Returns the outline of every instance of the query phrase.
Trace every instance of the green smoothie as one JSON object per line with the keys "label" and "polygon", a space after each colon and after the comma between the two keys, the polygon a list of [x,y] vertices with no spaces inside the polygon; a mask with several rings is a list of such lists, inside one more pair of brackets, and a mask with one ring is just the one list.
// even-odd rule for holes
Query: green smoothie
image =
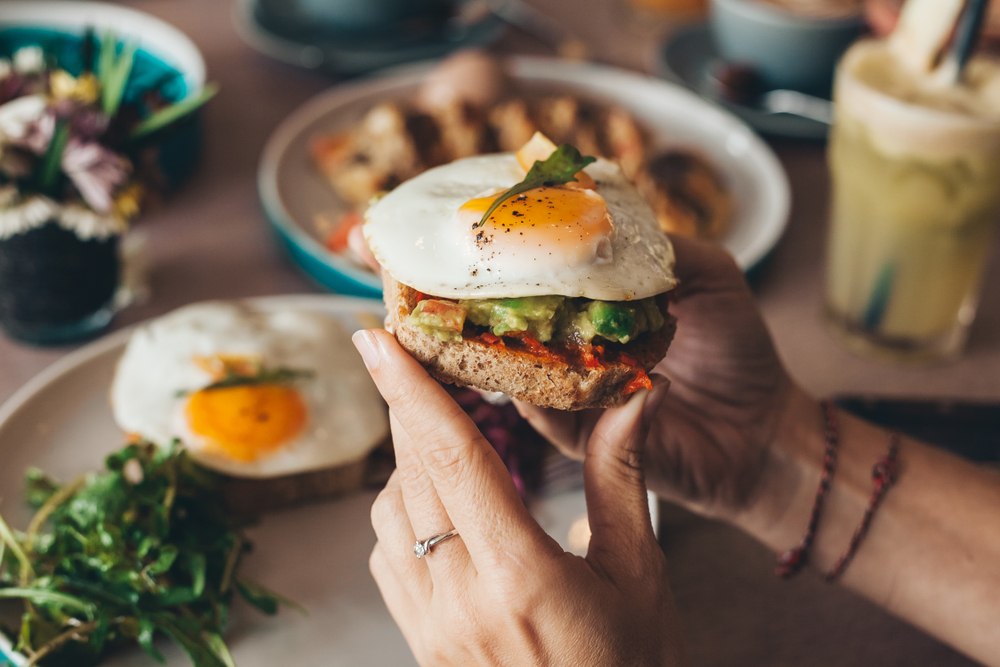
{"label": "green smoothie", "polygon": [[975,63],[968,82],[957,91],[943,87],[926,87],[906,79],[906,73],[877,42],[868,41],[854,45],[840,65],[835,93],[836,121],[828,148],[833,187],[827,274],[827,313],[836,330],[855,348],[901,358],[935,358],[959,352],[975,314],[981,276],[990,252],[992,236],[1000,213],[1000,114],[992,114],[993,95],[1000,95],[1000,88],[981,90],[1000,78],[993,63]]}

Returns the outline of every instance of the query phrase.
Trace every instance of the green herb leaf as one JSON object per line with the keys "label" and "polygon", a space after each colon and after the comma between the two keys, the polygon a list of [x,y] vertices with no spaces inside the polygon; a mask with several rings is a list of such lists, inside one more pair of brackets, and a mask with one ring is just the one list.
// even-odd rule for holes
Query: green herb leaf
{"label": "green herb leaf", "polygon": [[[289,384],[297,380],[311,378],[315,375],[313,371],[282,368],[263,369],[257,374],[250,376],[232,374],[203,388],[204,391],[242,386],[252,386],[266,384]],[[183,396],[189,393],[181,389],[176,395]]]}
{"label": "green herb leaf", "polygon": [[220,659],[225,663],[226,667],[236,667],[235,662],[228,648],[220,635],[216,633],[205,632],[203,635],[208,644]]}
{"label": "green herb leaf", "polygon": [[79,611],[87,615],[88,619],[92,619],[96,611],[95,606],[78,598],[50,590],[29,588],[0,588],[0,598],[23,599],[41,605],[54,605],[69,610]]}
{"label": "green herb leaf", "polygon": [[182,648],[189,657],[195,667],[227,667],[202,636],[202,632],[198,624],[194,619],[166,614],[157,614],[153,617],[159,629],[163,632]]}
{"label": "green herb leaf", "polygon": [[134,41],[124,44],[121,54],[115,55],[117,48],[117,41],[112,34],[105,35],[105,43],[111,42],[110,50],[111,54],[110,62],[106,66],[103,60],[105,53],[105,44],[102,44],[102,69],[100,81],[101,87],[102,109],[105,115],[111,118],[117,114],[124,96],[125,89],[134,64],[135,54],[137,50],[137,45]]}
{"label": "green herb leaf", "polygon": [[582,156],[576,148],[569,144],[562,144],[544,161],[536,161],[527,174],[524,180],[514,186],[499,196],[487,210],[480,221],[473,228],[483,226],[496,209],[504,202],[529,190],[540,187],[560,185],[576,181],[576,174],[588,165],[596,161],[594,157]]}
{"label": "green herb leaf", "polygon": [[96,74],[100,83],[102,88],[106,86],[108,79],[111,75],[114,63],[117,47],[117,39],[114,33],[110,31],[106,31],[102,36],[100,40],[100,50],[98,58],[97,70]]}
{"label": "green herb leaf", "polygon": [[156,112],[134,127],[130,133],[130,138],[134,140],[141,138],[163,128],[179,119],[192,113],[202,106],[214,96],[218,90],[217,86],[213,84],[208,84],[201,91]]}
{"label": "green herb leaf", "polygon": [[243,598],[252,605],[267,615],[273,615],[277,613],[278,605],[277,597],[270,591],[249,580],[236,579],[235,582],[237,589]]}
{"label": "green herb leaf", "polygon": [[156,628],[156,624],[148,617],[141,617],[139,620],[139,633],[136,639],[138,643],[144,652],[157,662],[161,664],[166,664],[166,659],[159,650],[155,647],[154,642]]}
{"label": "green herb leaf", "polygon": [[248,579],[240,578],[235,583],[241,595],[249,602],[260,610],[269,615],[277,613],[278,604],[297,610],[303,616],[307,615],[306,609],[293,601],[269,590],[262,586]]}
{"label": "green herb leaf", "polygon": [[39,185],[41,191],[51,195],[55,195],[54,190],[61,171],[61,162],[69,136],[69,130],[66,120],[59,120],[56,125],[47,150],[43,158],[39,175]]}
{"label": "green herb leaf", "polygon": [[159,558],[146,568],[150,574],[155,575],[161,574],[167,572],[172,566],[176,560],[179,552],[175,546],[166,546],[160,550]]}

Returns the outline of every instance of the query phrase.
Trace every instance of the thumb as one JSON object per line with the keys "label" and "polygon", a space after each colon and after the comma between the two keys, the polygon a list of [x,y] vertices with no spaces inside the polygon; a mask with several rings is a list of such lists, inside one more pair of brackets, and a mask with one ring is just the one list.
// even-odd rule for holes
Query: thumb
{"label": "thumb", "polygon": [[646,560],[643,556],[658,547],[651,523],[643,467],[643,451],[652,415],[665,396],[669,382],[657,376],[653,390],[637,392],[623,407],[607,410],[597,423],[589,440],[584,467],[585,494],[592,536],[587,557],[591,564],[612,578],[619,576],[641,576],[640,568]]}

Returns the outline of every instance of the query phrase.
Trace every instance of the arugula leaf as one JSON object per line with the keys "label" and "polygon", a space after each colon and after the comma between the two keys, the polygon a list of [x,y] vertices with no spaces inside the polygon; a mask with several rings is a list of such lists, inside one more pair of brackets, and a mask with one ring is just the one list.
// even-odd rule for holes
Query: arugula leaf
{"label": "arugula leaf", "polygon": [[510,188],[496,199],[473,229],[483,226],[496,209],[505,201],[532,189],[544,186],[550,187],[577,181],[576,174],[586,166],[596,161],[594,157],[582,156],[576,148],[569,144],[562,144],[544,161],[536,161],[528,172],[524,180]]}

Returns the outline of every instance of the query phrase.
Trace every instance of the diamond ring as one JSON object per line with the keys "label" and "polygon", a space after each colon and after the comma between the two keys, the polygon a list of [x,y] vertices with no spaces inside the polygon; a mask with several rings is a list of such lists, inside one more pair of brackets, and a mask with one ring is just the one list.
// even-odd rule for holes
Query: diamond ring
{"label": "diamond ring", "polygon": [[423,541],[417,540],[413,547],[413,552],[418,559],[421,559],[430,552],[433,547],[442,542],[453,537],[458,536],[458,532],[453,530],[447,533],[435,535]]}

